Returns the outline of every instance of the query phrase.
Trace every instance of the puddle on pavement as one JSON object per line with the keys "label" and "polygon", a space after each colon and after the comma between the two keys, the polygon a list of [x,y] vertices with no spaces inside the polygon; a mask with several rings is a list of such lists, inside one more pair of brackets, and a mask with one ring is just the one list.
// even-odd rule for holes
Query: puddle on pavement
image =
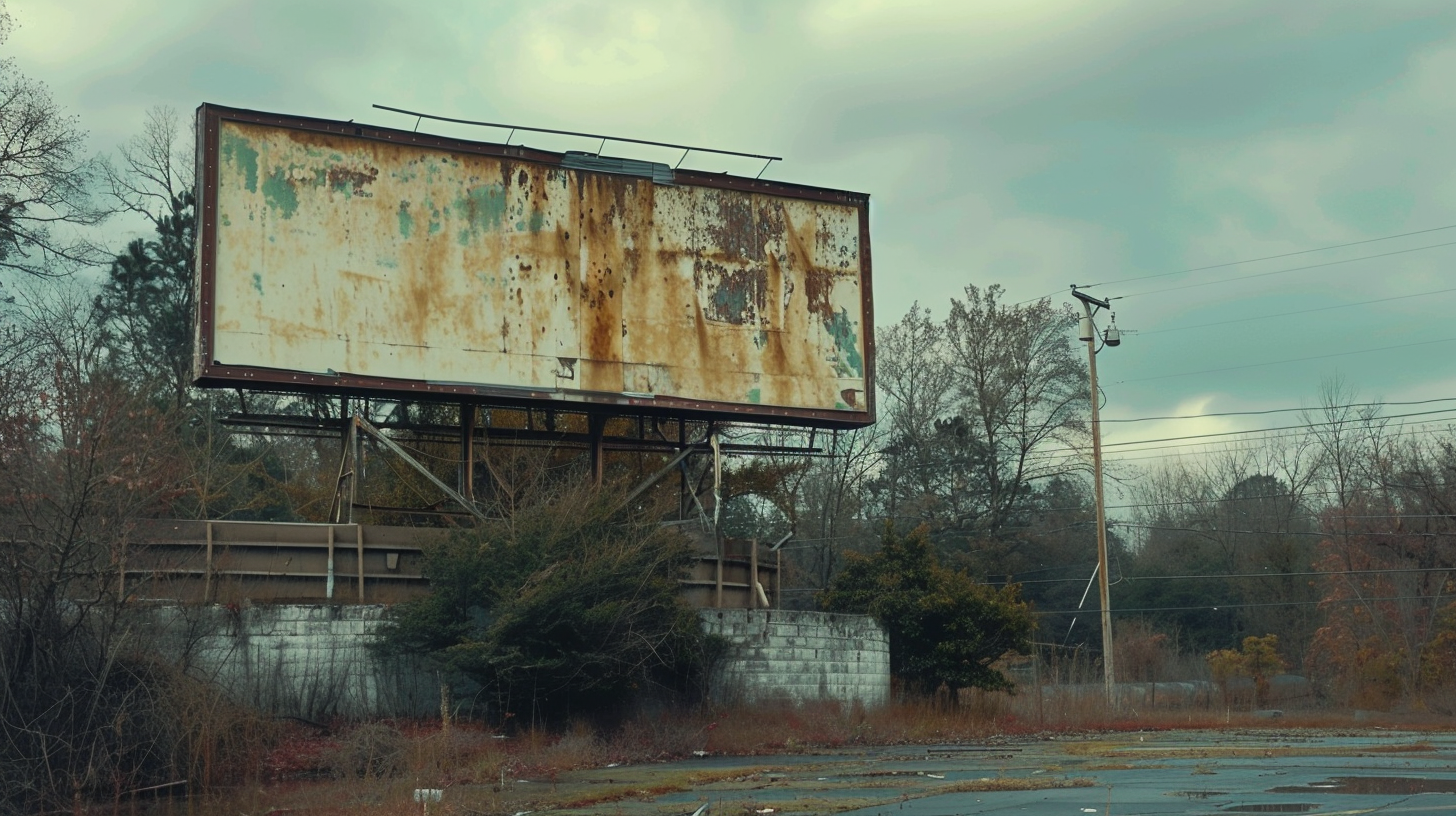
{"label": "puddle on pavement", "polygon": [[1299,786],[1284,786],[1271,789],[1270,793],[1333,793],[1367,795],[1391,794],[1400,795],[1409,795],[1423,793],[1456,793],[1456,779],[1434,779],[1403,777],[1334,777],[1323,783]]}
{"label": "puddle on pavement", "polygon": [[1245,805],[1231,806],[1224,809],[1225,812],[1246,813],[1302,813],[1317,809],[1320,805],[1312,803],[1263,803]]}

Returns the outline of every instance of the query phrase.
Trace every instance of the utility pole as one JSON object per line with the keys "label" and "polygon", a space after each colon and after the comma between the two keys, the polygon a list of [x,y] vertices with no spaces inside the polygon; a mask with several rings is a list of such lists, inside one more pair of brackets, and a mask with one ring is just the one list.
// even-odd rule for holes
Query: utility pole
{"label": "utility pole", "polygon": [[[1110,611],[1109,570],[1101,448],[1099,409],[1100,396],[1098,387],[1096,361],[1098,333],[1093,322],[1094,307],[1110,310],[1110,303],[1079,292],[1074,285],[1071,292],[1083,305],[1085,314],[1080,323],[1079,338],[1087,343],[1091,402],[1091,426],[1094,474],[1099,595],[1106,703],[1109,709],[1116,709],[1112,626]],[[1115,346],[1120,343],[1120,334],[1114,324],[1108,330],[1105,337],[1105,346]]]}

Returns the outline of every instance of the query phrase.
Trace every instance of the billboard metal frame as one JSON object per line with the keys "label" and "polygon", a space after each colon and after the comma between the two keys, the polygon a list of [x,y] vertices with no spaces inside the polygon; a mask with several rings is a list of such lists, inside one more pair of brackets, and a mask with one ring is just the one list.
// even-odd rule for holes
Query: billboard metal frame
{"label": "billboard metal frame", "polygon": [[674,183],[849,206],[859,211],[859,281],[865,386],[864,405],[842,410],[697,400],[682,397],[445,382],[374,377],[347,373],[325,374],[243,365],[225,365],[212,358],[215,341],[214,309],[217,267],[219,156],[218,136],[222,121],[228,121],[383,142],[560,167],[567,155],[523,146],[472,141],[357,123],[258,112],[204,104],[197,109],[198,147],[198,239],[195,382],[198,386],[378,397],[513,407],[551,407],[612,416],[662,416],[830,428],[859,428],[875,422],[874,336],[868,194],[684,169],[674,170]]}

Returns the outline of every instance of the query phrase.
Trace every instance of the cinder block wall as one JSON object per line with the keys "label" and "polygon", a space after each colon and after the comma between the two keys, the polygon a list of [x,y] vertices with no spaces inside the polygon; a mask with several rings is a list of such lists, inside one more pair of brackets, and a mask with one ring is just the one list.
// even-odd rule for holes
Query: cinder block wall
{"label": "cinder block wall", "polygon": [[157,611],[172,647],[199,675],[213,679],[237,700],[275,713],[314,719],[333,717],[360,718],[426,715],[439,712],[440,694],[437,678],[413,661],[383,660],[368,648],[386,607],[379,605],[257,605],[245,607],[172,607]]}
{"label": "cinder block wall", "polygon": [[[177,606],[152,609],[151,619],[173,651],[201,675],[215,680],[237,700],[274,713],[316,719],[338,716],[360,719],[438,714],[440,703],[438,677],[412,660],[382,660],[368,648],[386,607],[379,605],[301,605]],[[709,681],[715,699],[734,702],[835,700],[873,707],[888,702],[890,686],[887,634],[869,617],[801,611],[728,609],[701,609],[704,630],[727,638],[732,645]]]}
{"label": "cinder block wall", "polygon": [[806,611],[726,609],[705,609],[700,611],[706,632],[725,637],[734,645],[718,666],[710,686],[715,699],[727,702],[760,702],[778,700],[798,702],[826,699],[849,703],[857,700],[868,708],[888,703],[890,691],[889,647],[888,635],[870,617]]}

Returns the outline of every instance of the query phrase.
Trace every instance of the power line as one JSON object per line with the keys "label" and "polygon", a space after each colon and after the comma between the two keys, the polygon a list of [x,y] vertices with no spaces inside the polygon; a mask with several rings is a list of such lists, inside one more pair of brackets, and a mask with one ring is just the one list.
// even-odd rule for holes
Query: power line
{"label": "power line", "polygon": [[1140,336],[1210,327],[1325,311],[1442,294],[1456,292],[1456,287],[1399,296],[1390,297],[1279,313],[1196,324],[1148,330],[1137,330],[1136,334]]}
{"label": "power line", "polygon": [[1445,247],[1456,246],[1456,242],[1445,242],[1439,244],[1410,248],[1365,256],[1293,267],[1265,272],[1213,280],[1133,293],[1121,296],[1125,298],[1215,285],[1223,283],[1239,282],[1294,272],[1327,267]]}
{"label": "power line", "polygon": [[[1107,443],[1103,443],[1104,448],[1163,442],[1259,434],[1277,431],[1310,429],[1323,426],[1345,424],[1355,424],[1364,420],[1352,419],[1343,419],[1268,428],[1198,434]],[[1429,411],[1371,417],[1372,422],[1384,422],[1388,420],[1451,413],[1456,411],[1456,407]],[[1080,453],[1081,449],[1068,447],[1035,452],[1042,454],[1065,453]]]}
{"label": "power line", "polygon": [[[1158,575],[1140,576],[1122,575],[1117,582],[1193,580],[1222,580],[1252,578],[1338,577],[1348,575],[1420,574],[1443,572],[1456,572],[1456,567],[1437,568],[1401,568],[1329,571],[1304,571],[1269,573],[1234,573],[1212,574]],[[1014,580],[1010,584],[1085,583],[1086,577]],[[1091,566],[1091,562],[1079,565],[1068,565],[1067,569]],[[1001,586],[1006,582],[995,582],[986,585]]]}
{"label": "power line", "polygon": [[1261,257],[1191,268],[1182,270],[1131,277],[1081,286],[1079,288],[1087,288],[1176,275],[1282,258],[1384,241],[1456,228],[1456,224],[1368,239]]}
{"label": "power line", "polygon": [[[1394,433],[1385,432],[1385,428],[1393,426],[1382,426],[1382,439],[1394,439],[1404,437],[1422,435],[1429,433],[1425,426],[1444,423],[1449,426],[1448,418],[1404,423],[1393,423],[1394,428],[1411,430]],[[1226,440],[1222,443],[1217,441],[1154,446],[1113,452],[1113,454],[1136,453],[1157,450],[1179,450],[1191,454],[1195,451],[1187,451],[1188,448],[1198,448],[1230,443]],[[1181,458],[1182,452],[1141,457],[1119,456],[1114,461],[1120,462],[1143,461],[1155,459]],[[1271,435],[1249,440],[1235,440],[1239,442],[1265,442],[1300,437],[1296,432]],[[1237,447],[1221,448],[1218,452],[1238,452],[1264,449],[1262,445],[1250,445],[1245,447]]]}
{"label": "power line", "polygon": [[[1268,494],[1230,499],[1226,498],[1174,500],[1163,502],[1136,503],[1117,505],[1109,505],[1107,509],[1132,509],[1182,506],[1194,504],[1227,503],[1242,501],[1261,501],[1271,499],[1291,499],[1309,496],[1339,495],[1340,491],[1325,490],[1321,491],[1302,491],[1297,496],[1293,494]],[[1413,514],[1393,513],[1391,514],[1375,514],[1343,515],[1342,518],[1360,518],[1364,519],[1385,518],[1432,518],[1445,517],[1456,518],[1454,514]],[[1351,492],[1368,492],[1382,488],[1353,488]],[[1060,508],[1064,510],[1073,510],[1081,508]]]}
{"label": "power line", "polygon": [[[1379,423],[1382,430],[1382,438],[1397,438],[1416,435],[1421,432],[1414,430],[1392,433],[1388,429],[1415,429],[1437,424],[1448,423],[1450,418],[1391,423],[1385,420],[1450,413],[1454,408],[1437,411],[1371,417],[1367,420],[1360,418],[1290,426],[1190,435],[1159,440],[1134,440],[1103,445],[1140,445],[1158,441],[1172,441],[1249,435],[1251,439],[1234,441],[1255,443],[1298,437],[1293,433],[1271,433],[1282,430],[1306,430],[1322,424],[1349,424]],[[1181,453],[1165,454],[1142,457],[1130,457],[1122,454],[1159,450],[1183,450],[1220,444],[1227,444],[1228,440],[1206,442],[1184,442],[1180,444],[1160,445],[1111,451],[1117,462],[1139,461],[1181,457]],[[1026,459],[1032,463],[1055,461],[1086,452],[1081,448],[1065,447],[1030,451]],[[1307,409],[1275,409],[1268,411],[1233,412],[1196,415],[1140,418],[1121,420],[1125,422],[1241,415],[1297,411]],[[1384,405],[1417,405],[1456,400],[1456,398],[1440,398],[1429,400],[1389,403]],[[1263,449],[1261,445],[1252,444],[1244,447],[1231,447],[1224,450],[1233,452]],[[1356,403],[1331,408],[1377,406],[1381,403],[1360,404]],[[1321,411],[1325,408],[1313,408],[1311,412]]]}
{"label": "power line", "polygon": [[[1077,287],[1083,289],[1120,283],[1164,277],[1289,257],[1413,236],[1456,228],[1456,224],[1438,227],[1326,246],[1303,250],[1173,271],[1136,276],[1084,285]],[[1060,289],[1048,294],[1015,303],[1014,307],[1052,297],[1065,291]]]}
{"label": "power line", "polygon": [[[1109,443],[1103,443],[1104,448],[1147,444],[1161,442],[1217,438],[1235,436],[1273,434],[1260,437],[1263,441],[1293,437],[1297,434],[1277,434],[1272,432],[1291,430],[1305,430],[1327,425],[1378,423],[1381,428],[1408,428],[1440,423],[1448,420],[1442,419],[1392,423],[1388,420],[1455,413],[1456,407],[1431,411],[1375,416],[1367,418],[1340,419],[1314,423],[1251,429]],[[1062,447],[1028,451],[1027,460],[1034,463],[1062,459],[1069,455],[1085,453],[1084,448]],[[1209,442],[1136,448],[1110,452],[1114,454],[1139,452],[1150,450],[1177,449],[1218,444],[1218,442]],[[1398,405],[1416,405],[1437,402],[1456,401],[1456,397],[1387,404]],[[1249,414],[1272,413],[1277,411],[1261,412],[1248,412]],[[1358,407],[1359,404],[1332,407]],[[1142,419],[1133,419],[1126,422],[1145,421]],[[1397,437],[1404,434],[1391,434],[1387,436]],[[1167,417],[1172,419],[1197,417]],[[1219,416],[1219,414],[1209,414],[1203,416]],[[1324,409],[1315,408],[1312,413]],[[1283,411],[1301,409],[1277,409]],[[1241,412],[1229,412],[1235,416]],[[1240,441],[1260,441],[1252,439]]]}
{"label": "power line", "polygon": [[1129,522],[1118,522],[1113,526],[1131,528],[1163,531],[1196,533],[1205,535],[1218,534],[1286,536],[1297,536],[1323,538],[1333,538],[1340,535],[1388,538],[1456,538],[1456,531],[1443,533],[1351,531],[1341,533],[1331,533],[1320,531],[1266,531],[1260,530],[1206,529],[1152,525]]}
{"label": "power line", "polygon": [[1121,419],[1101,419],[1102,424],[1208,418],[1215,417],[1264,415],[1277,413],[1300,412],[1316,413],[1342,409],[1375,407],[1422,405],[1431,403],[1456,401],[1456,397],[1450,398],[1437,398],[1414,401],[1358,403],[1312,407],[1284,408],[1244,411],[1213,412],[1200,414],[1156,416]]}
{"label": "power line", "polygon": [[[1330,538],[1342,535],[1353,535],[1392,538],[1407,537],[1456,537],[1456,530],[1443,533],[1397,532],[1363,530],[1342,532],[1271,530],[1207,529],[1153,525],[1124,521],[1110,521],[1108,526],[1199,533],[1227,533],[1245,535],[1294,535]],[[1131,509],[1172,507],[1203,504],[1221,504],[1236,505],[1240,502],[1274,499],[1287,499],[1298,500],[1307,496],[1326,495],[1337,495],[1339,491],[1305,491],[1298,495],[1270,494],[1232,499],[1224,498],[1110,505],[1106,509]],[[859,535],[822,536],[811,538],[795,538],[780,549],[786,550],[809,549],[817,543],[846,541],[860,543],[873,541],[879,534],[866,533]],[[1378,520],[1437,519],[1456,520],[1456,514],[1442,513],[1396,513],[1377,514],[1340,514],[1339,519]],[[1088,519],[1049,530],[1026,529],[1022,531],[1034,534],[1047,534],[1094,524],[1094,520]],[[1081,511],[1088,511],[1085,507],[1046,508],[1043,513]],[[1300,513],[1299,517],[1313,519],[1314,513]],[[922,520],[920,516],[902,516],[901,519]],[[1362,488],[1354,492],[1368,492],[1378,488]],[[1030,570],[1018,574],[1027,574],[1046,570]],[[1046,569],[1060,569],[1068,567],[1060,566]]]}
{"label": "power line", "polygon": [[[1174,606],[1131,608],[1114,608],[1110,611],[1115,614],[1181,611],[1218,611],[1224,609],[1236,609],[1270,607],[1317,606],[1328,604],[1361,604],[1375,602],[1398,601],[1414,601],[1429,602],[1434,597],[1444,596],[1404,596],[1362,597],[1337,599],[1331,598],[1303,601],[1249,602],[1221,603],[1186,606]],[[1039,614],[1054,615],[1083,614],[1088,610],[1038,610]]]}
{"label": "power line", "polygon": [[1373,348],[1257,363],[1234,366],[1129,379],[1116,381],[1119,384],[1140,382],[1224,372],[1291,363],[1325,359],[1436,344],[1456,341],[1456,337]]}

